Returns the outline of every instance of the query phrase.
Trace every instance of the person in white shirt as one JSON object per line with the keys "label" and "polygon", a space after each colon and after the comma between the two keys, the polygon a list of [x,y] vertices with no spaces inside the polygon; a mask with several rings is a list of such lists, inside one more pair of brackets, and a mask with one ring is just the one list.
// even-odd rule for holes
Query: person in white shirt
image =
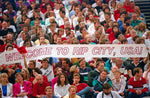
{"label": "person in white shirt", "polygon": [[121,78],[121,73],[118,69],[118,71],[115,71],[114,74],[115,78],[113,80],[112,78],[113,90],[118,92],[118,94],[121,94],[119,95],[124,96],[124,92],[126,84],[126,83],[124,78]]}
{"label": "person in white shirt", "polygon": [[131,31],[130,29],[130,33],[131,37],[127,38],[128,44],[135,44],[134,40],[133,39],[136,35],[137,37],[136,32],[133,28]]}
{"label": "person in white shirt", "polygon": [[40,70],[42,71],[42,75],[43,75],[47,76],[48,82],[52,82],[51,81],[54,77],[53,68],[50,64],[49,66],[48,59],[46,58],[42,60],[42,68]]}
{"label": "person in white shirt", "polygon": [[[88,33],[92,35],[93,37],[95,30],[96,32],[96,29],[99,25],[100,27],[100,24],[99,19],[95,18],[94,23],[95,24],[91,24],[88,29]],[[105,31],[103,25],[102,28],[102,34],[105,34]]]}
{"label": "person in white shirt", "polygon": [[111,85],[109,83],[105,83],[103,86],[103,91],[99,93],[98,92],[97,98],[122,98],[116,91],[112,91]]}
{"label": "person in white shirt", "polygon": [[58,19],[57,17],[58,23],[59,27],[60,26],[64,25],[64,22],[66,18],[68,19],[71,24],[71,20],[67,17],[65,16],[66,12],[64,7],[61,7],[59,13],[60,17]]}
{"label": "person in white shirt", "polygon": [[69,83],[68,85],[68,80],[65,74],[61,73],[58,77],[57,82],[54,86],[54,94],[57,96],[62,98],[68,94],[69,94],[68,89],[70,85]]}
{"label": "person in white shirt", "polygon": [[149,49],[150,51],[150,31],[148,31],[146,35],[147,39],[145,39],[145,44]]}

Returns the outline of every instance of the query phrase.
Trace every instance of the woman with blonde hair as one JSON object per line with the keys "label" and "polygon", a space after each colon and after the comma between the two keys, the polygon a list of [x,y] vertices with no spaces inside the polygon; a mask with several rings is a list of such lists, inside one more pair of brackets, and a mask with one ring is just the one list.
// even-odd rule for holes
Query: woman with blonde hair
{"label": "woman with blonde hair", "polygon": [[99,40],[99,44],[111,43],[110,42],[110,41],[107,34],[102,34]]}
{"label": "woman with blonde hair", "polygon": [[145,32],[148,31],[148,30],[145,23],[141,22],[138,26],[136,34],[140,37],[142,37]]}
{"label": "woman with blonde hair", "polygon": [[130,32],[133,28],[134,27],[130,26],[128,27],[127,28],[127,29],[125,33],[125,38],[127,38],[131,36],[130,33]]}
{"label": "woman with blonde hair", "polygon": [[121,8],[122,10],[123,6],[122,3],[117,3],[117,10],[114,11],[114,15],[116,22],[120,16]]}
{"label": "woman with blonde hair", "polygon": [[13,86],[10,82],[9,84],[8,77],[9,76],[5,73],[2,73],[0,77],[0,86],[2,93],[2,98],[7,97],[12,97],[13,95]]}
{"label": "woman with blonde hair", "polygon": [[30,76],[29,71],[25,68],[24,67],[21,71],[21,72],[24,76],[24,80],[30,81],[29,80]]}

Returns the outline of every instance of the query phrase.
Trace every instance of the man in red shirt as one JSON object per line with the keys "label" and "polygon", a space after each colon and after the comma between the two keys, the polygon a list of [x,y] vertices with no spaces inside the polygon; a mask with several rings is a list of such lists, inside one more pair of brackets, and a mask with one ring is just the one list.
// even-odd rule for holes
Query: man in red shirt
{"label": "man in red shirt", "polygon": [[33,85],[33,97],[39,97],[37,98],[41,97],[40,98],[46,95],[45,88],[48,86],[50,86],[49,83],[43,81],[43,76],[39,74],[36,78],[37,79],[37,83]]}
{"label": "man in red shirt", "polygon": [[133,70],[135,71],[133,71],[135,76],[129,79],[128,87],[129,91],[128,98],[143,98],[144,96],[148,96],[149,95],[148,90],[148,85],[146,83],[146,79],[142,77],[143,73],[142,69],[139,67],[138,67]]}

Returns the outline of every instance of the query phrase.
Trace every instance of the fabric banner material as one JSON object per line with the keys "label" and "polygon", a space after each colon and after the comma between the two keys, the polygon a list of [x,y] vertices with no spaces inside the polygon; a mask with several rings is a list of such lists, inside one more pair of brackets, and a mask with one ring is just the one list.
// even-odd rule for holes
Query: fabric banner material
{"label": "fabric banner material", "polygon": [[[104,57],[146,57],[148,52],[145,45],[143,44],[126,44],[114,45],[110,44],[98,45],[66,45],[62,44],[64,45],[48,45],[38,46],[26,48],[27,52],[25,55],[26,56],[26,60],[32,60],[39,59],[47,57],[57,57],[72,58],[89,57],[99,57],[97,58]],[[17,63],[23,60],[22,54],[20,54],[17,50],[14,50],[10,51],[4,52],[0,54],[0,61],[2,64],[6,64]]]}

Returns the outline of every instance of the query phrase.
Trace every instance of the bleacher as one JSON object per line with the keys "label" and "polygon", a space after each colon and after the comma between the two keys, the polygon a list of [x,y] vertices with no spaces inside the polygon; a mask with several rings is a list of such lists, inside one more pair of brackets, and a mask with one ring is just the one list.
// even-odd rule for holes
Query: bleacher
{"label": "bleacher", "polygon": [[134,0],[136,4],[136,6],[139,6],[141,10],[141,11],[145,16],[148,29],[150,29],[150,0]]}

